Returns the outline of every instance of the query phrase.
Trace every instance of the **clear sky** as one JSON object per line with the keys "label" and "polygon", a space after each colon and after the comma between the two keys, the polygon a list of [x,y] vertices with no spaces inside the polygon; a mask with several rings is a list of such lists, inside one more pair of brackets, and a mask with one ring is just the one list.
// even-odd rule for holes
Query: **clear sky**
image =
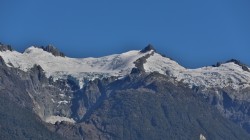
{"label": "clear sky", "polygon": [[249,65],[250,65],[250,0],[123,0],[31,0],[0,0],[0,42],[12,45],[16,50],[21,51],[32,45],[38,46],[52,44],[71,57],[88,57],[92,56],[97,57],[115,53],[119,53],[130,50],[141,49],[149,43],[153,44],[158,51],[172,58],[184,66],[193,68],[208,65],[212,65],[219,61],[225,61],[232,58],[236,58]]}

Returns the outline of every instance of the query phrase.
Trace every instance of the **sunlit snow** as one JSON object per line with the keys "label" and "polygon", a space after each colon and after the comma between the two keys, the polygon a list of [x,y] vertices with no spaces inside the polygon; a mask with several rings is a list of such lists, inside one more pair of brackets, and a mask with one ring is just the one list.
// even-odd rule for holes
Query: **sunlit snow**
{"label": "sunlit snow", "polygon": [[[135,66],[134,62],[138,59],[148,54],[152,54],[152,50],[146,53],[142,53],[137,50],[127,52],[120,54],[116,54],[98,58],[80,58],[58,57],[55,56],[50,53],[46,52],[39,48],[31,47],[26,49],[24,53],[21,53],[14,51],[13,52],[9,51],[0,52],[0,54],[9,67],[13,67],[18,68],[26,72],[36,64],[41,66],[44,70],[47,77],[52,76],[54,80],[61,79],[70,79],[76,82],[81,88],[87,82],[95,79],[96,78],[101,78],[113,76],[122,77],[130,73]],[[190,87],[197,86],[208,88],[213,87],[218,87],[223,88],[229,86],[235,89],[239,89],[247,87],[250,87],[250,72],[245,71],[238,65],[232,62],[223,64],[218,67],[213,67],[211,66],[194,69],[187,69],[183,67],[176,62],[168,58],[164,57],[157,53],[153,53],[153,55],[149,57],[144,65],[145,72],[152,72],[156,71],[162,74],[168,75],[179,81],[190,84]]]}
{"label": "sunlit snow", "polygon": [[77,58],[61,57],[57,57],[48,52],[44,51],[40,48],[34,47],[30,47],[23,52],[25,53],[21,53],[14,51],[13,52],[9,51],[0,52],[0,56],[2,56],[4,60],[7,64],[9,66],[13,65],[16,68],[18,68],[24,71],[28,71],[36,64],[41,66],[45,72],[46,76],[48,77],[52,76],[54,80],[72,78],[70,79],[74,81],[79,84],[80,87],[82,87],[86,81],[94,80],[96,78],[101,78],[113,76],[123,76],[129,74],[134,66],[134,61],[148,53],[140,53],[140,51],[130,51],[125,53],[112,55],[98,58]]}
{"label": "sunlit snow", "polygon": [[203,87],[208,88],[217,87],[222,88],[230,86],[234,89],[241,89],[246,87],[250,87],[250,72],[244,71],[241,66],[238,65],[232,62],[223,64],[222,65],[218,67],[214,67],[210,66],[194,69],[187,69],[181,66],[177,63],[174,61],[164,57],[156,53],[154,53],[154,55],[147,59],[147,61],[144,65],[146,72],[151,72],[156,71],[162,74],[166,74],[172,76],[170,77],[174,77],[177,81],[181,81],[190,85],[190,87],[195,86]]}

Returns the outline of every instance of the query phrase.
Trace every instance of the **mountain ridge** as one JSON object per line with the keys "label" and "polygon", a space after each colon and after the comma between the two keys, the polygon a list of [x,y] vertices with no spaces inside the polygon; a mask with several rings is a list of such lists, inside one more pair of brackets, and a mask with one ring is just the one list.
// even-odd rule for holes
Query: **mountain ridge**
{"label": "mountain ridge", "polygon": [[[40,48],[47,52],[51,53],[52,54],[55,56],[67,57],[64,52],[62,52],[56,47],[50,44],[46,46],[32,46],[25,49],[24,52],[18,52],[20,53],[24,53],[25,51],[26,50],[33,47],[38,48]],[[241,66],[244,66],[249,67],[248,65],[244,63],[240,60],[233,58],[227,60],[218,62],[217,63],[212,65],[214,67],[218,67],[222,64],[228,63],[232,62]],[[140,52],[144,53],[153,50],[151,51],[158,52],[152,44],[148,44],[147,46],[140,50]],[[15,51],[11,45],[6,45],[0,42],[0,51],[7,51],[5,50]],[[97,58],[104,57],[106,56],[101,56],[99,57],[81,57],[78,59],[85,58]],[[159,54],[163,56],[163,57],[167,57],[165,54],[159,53]],[[168,57],[170,59],[173,60],[173,59]],[[105,55],[108,56],[110,55]],[[73,58],[75,57],[70,57]],[[205,67],[207,66],[202,66]],[[117,54],[116,52],[115,54]],[[200,68],[199,66],[198,68]],[[54,54],[53,53],[54,51]]]}
{"label": "mountain ridge", "polygon": [[[78,83],[81,88],[87,82],[95,79],[96,78],[101,78],[113,76],[121,78],[131,73],[149,72],[158,72],[165,75],[169,75],[178,81],[182,81],[190,85],[191,89],[194,86],[198,86],[206,88],[221,87],[225,87],[229,86],[238,89],[243,89],[250,86],[250,68],[234,59],[230,60],[225,63],[219,63],[215,66],[208,66],[195,69],[188,69],[182,66],[175,61],[156,52],[152,45],[150,44],[141,50],[136,50],[130,51],[120,54],[115,54],[107,56],[95,58],[91,57],[87,58],[71,58],[66,56],[54,55],[50,52],[46,51],[42,48],[34,47],[33,46],[28,48],[22,53],[14,51],[0,51],[0,55],[8,66],[18,68],[27,71],[35,65],[40,65],[45,72],[47,77],[51,76],[55,80],[68,78],[68,76],[72,77],[76,83]],[[54,46],[52,50],[56,50],[59,52]]]}
{"label": "mountain ridge", "polygon": [[[67,139],[74,139],[78,140],[87,139],[125,139],[129,138],[134,139],[150,139],[154,138],[159,139],[198,139],[201,135],[208,139],[220,140],[221,139],[249,139],[250,127],[250,95],[249,72],[243,70],[241,66],[231,61],[217,67],[209,66],[196,69],[188,69],[183,67],[176,62],[156,52],[154,48],[148,45],[143,53],[139,50],[97,58],[73,58],[57,56],[40,48],[34,47],[27,48],[23,53],[8,50],[0,51],[0,97],[5,98],[23,108],[25,108],[37,115],[43,122],[40,126],[44,125],[52,132],[60,135]],[[12,111],[9,118],[15,118],[16,114]]]}

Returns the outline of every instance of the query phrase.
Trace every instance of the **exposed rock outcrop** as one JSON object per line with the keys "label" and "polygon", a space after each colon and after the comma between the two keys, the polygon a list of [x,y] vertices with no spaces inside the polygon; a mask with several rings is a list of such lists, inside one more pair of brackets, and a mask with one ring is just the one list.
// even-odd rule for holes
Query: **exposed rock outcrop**
{"label": "exposed rock outcrop", "polygon": [[12,47],[9,45],[5,45],[0,43],[0,51],[5,51],[10,50],[8,51],[13,51]]}
{"label": "exposed rock outcrop", "polygon": [[52,53],[54,56],[58,56],[65,57],[65,54],[61,52],[55,47],[53,45],[49,45],[45,47],[42,46],[41,48],[45,51]]}
{"label": "exposed rock outcrop", "polygon": [[223,63],[224,62],[219,62],[215,65],[213,65],[211,66],[218,67],[222,64],[226,63],[230,63],[231,62],[236,64],[240,66],[241,66],[244,71],[250,72],[250,71],[247,65],[246,65],[242,63],[238,60],[234,59],[230,59],[232,60],[229,60]]}

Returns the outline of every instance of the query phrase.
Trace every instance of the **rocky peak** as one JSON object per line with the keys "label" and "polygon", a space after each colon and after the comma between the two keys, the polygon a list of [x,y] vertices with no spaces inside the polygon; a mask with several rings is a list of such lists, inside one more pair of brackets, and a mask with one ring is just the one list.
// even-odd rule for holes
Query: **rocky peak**
{"label": "rocky peak", "polygon": [[8,51],[13,51],[12,47],[9,45],[5,45],[0,42],[0,51],[5,51],[10,50]]}
{"label": "rocky peak", "polygon": [[232,62],[238,65],[245,65],[243,64],[238,60],[236,59],[231,59],[225,62],[228,63]]}
{"label": "rocky peak", "polygon": [[43,50],[53,54],[54,56],[58,56],[65,57],[65,54],[61,52],[55,47],[53,45],[49,45],[45,47],[43,46],[41,47]]}
{"label": "rocky peak", "polygon": [[152,46],[154,45],[148,44],[145,48],[140,51],[141,53],[145,53],[152,50],[155,51],[156,51],[154,47]]}
{"label": "rocky peak", "polygon": [[227,61],[223,63],[224,62],[217,62],[217,64],[212,66],[217,67],[218,67],[222,64],[231,63],[235,63],[237,65],[241,66],[244,71],[246,71],[250,72],[249,67],[248,69],[247,65],[244,64],[240,61],[236,59],[231,59]]}

